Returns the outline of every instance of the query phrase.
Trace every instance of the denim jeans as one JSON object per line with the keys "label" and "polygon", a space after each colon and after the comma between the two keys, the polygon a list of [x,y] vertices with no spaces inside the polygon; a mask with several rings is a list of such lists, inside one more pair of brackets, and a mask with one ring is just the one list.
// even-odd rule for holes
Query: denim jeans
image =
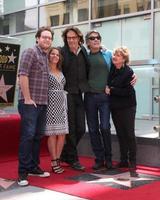
{"label": "denim jeans", "polygon": [[88,127],[91,143],[92,149],[94,154],[96,158],[95,161],[97,162],[101,162],[105,160],[107,161],[111,161],[111,141],[110,122],[110,114],[109,103],[109,99],[107,95],[103,93],[86,93],[85,96],[85,104],[87,120]]}
{"label": "denim jeans", "polygon": [[19,147],[19,166],[18,170],[19,174],[27,172],[38,166],[40,162],[39,158],[40,150],[40,141],[44,134],[44,130],[46,115],[46,110],[47,106],[45,105],[37,105],[37,108],[33,105],[24,104],[24,100],[20,100],[18,103],[18,110],[20,114],[21,118],[20,142]]}

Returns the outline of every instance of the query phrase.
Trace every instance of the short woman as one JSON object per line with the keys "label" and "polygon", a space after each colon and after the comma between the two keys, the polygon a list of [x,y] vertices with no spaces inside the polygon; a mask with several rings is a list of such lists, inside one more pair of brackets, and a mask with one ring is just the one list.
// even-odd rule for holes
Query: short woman
{"label": "short woman", "polygon": [[46,123],[45,135],[49,136],[48,137],[48,147],[51,158],[51,163],[52,171],[55,173],[61,173],[65,170],[61,167],[60,162],[60,158],[59,160],[64,144],[65,138],[65,134],[68,134],[68,124],[67,109],[66,92],[64,91],[65,79],[64,75],[62,74],[61,69],[62,57],[59,49],[54,47],[52,47],[49,52],[49,67],[50,71],[49,76],[49,99],[47,112]]}
{"label": "short woman", "polygon": [[114,50],[112,60],[113,64],[110,71],[108,81],[108,85],[106,88],[106,93],[110,95],[110,107],[113,121],[116,131],[118,138],[120,149],[120,162],[117,167],[129,167],[131,171],[136,171],[136,149],[135,126],[136,103],[136,97],[134,87],[130,83],[132,79],[133,71],[129,66],[129,50],[125,47],[121,47]]}

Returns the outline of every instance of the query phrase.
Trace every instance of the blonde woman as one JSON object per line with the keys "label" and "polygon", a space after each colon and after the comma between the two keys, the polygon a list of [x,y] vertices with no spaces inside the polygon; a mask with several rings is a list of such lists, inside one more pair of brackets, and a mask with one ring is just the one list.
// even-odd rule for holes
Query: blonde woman
{"label": "blonde woman", "polygon": [[134,87],[130,84],[134,72],[129,66],[129,50],[125,47],[119,47],[113,51],[113,56],[112,60],[113,64],[110,71],[108,79],[108,86],[105,91],[110,97],[110,106],[113,122],[114,123],[119,142],[120,148],[120,162],[117,167],[128,167],[132,171],[136,171],[136,149],[135,126],[136,103],[136,97]]}
{"label": "blonde woman", "polygon": [[47,112],[46,125],[45,133],[48,137],[48,148],[50,153],[51,159],[51,167],[53,172],[56,173],[61,173],[65,170],[61,167],[60,163],[60,159],[59,159],[63,148],[65,139],[65,135],[68,134],[68,124],[67,111],[66,92],[64,91],[65,79],[65,78],[61,70],[62,57],[59,49],[54,47],[52,47],[49,52],[49,67],[50,71],[49,76],[49,99]]}

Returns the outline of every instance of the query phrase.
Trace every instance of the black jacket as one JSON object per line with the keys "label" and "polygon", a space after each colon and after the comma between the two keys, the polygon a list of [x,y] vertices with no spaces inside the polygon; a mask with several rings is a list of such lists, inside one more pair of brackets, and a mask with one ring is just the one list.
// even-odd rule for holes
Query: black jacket
{"label": "black jacket", "polygon": [[69,92],[69,93],[76,94],[80,92],[87,92],[89,91],[88,78],[88,72],[89,66],[86,49],[82,46],[81,45],[81,49],[78,55],[76,55],[69,50],[68,46],[64,46],[61,50],[63,57],[62,70],[64,75],[66,79],[66,83],[65,90]]}
{"label": "black jacket", "polygon": [[133,71],[129,66],[125,66],[120,69],[116,69],[114,65],[112,65],[109,75],[108,80],[108,85],[110,88],[110,105],[111,109],[122,109],[134,106],[136,106],[136,97],[134,88],[130,83],[130,82],[132,79]]}

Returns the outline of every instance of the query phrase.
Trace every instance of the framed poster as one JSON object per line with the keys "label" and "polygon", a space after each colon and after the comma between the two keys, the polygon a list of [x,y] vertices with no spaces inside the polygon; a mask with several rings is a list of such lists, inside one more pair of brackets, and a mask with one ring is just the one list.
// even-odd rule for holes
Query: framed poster
{"label": "framed poster", "polygon": [[15,44],[5,43],[0,42],[0,107],[13,106],[14,104],[15,93],[17,77],[18,63],[19,60],[20,46],[19,44]]}

